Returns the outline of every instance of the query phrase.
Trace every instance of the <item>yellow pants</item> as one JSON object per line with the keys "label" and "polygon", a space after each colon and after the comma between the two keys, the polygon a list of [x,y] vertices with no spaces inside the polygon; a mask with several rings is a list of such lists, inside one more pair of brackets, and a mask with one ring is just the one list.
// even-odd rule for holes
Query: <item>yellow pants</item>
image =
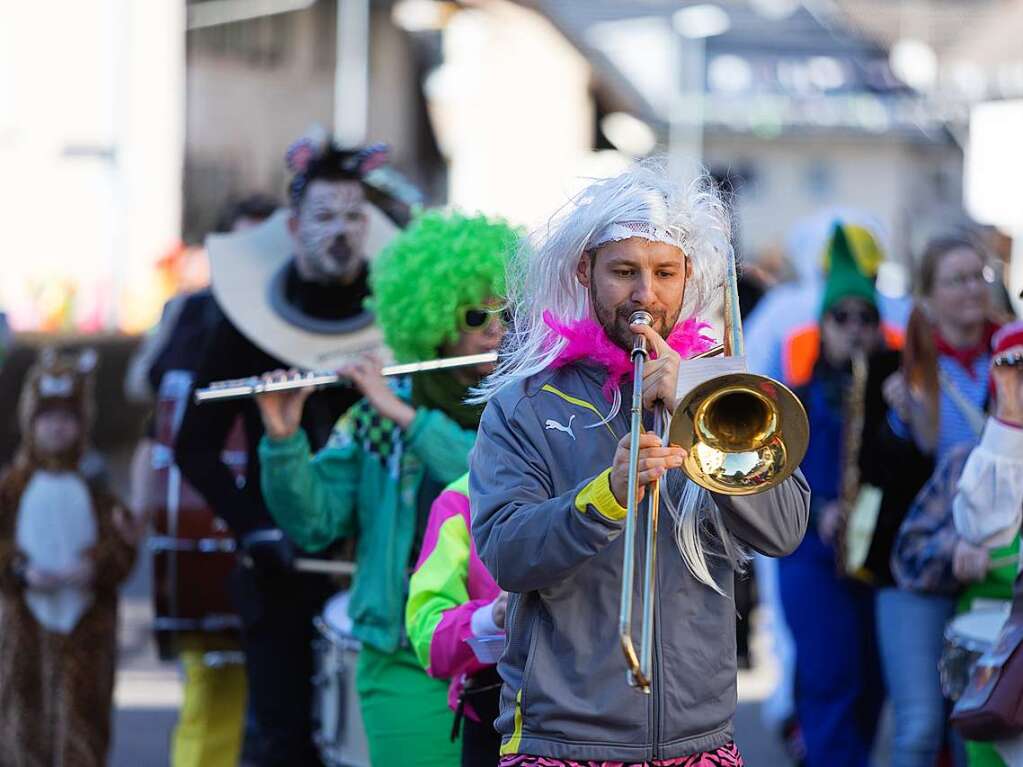
{"label": "yellow pants", "polygon": [[202,635],[184,636],[180,643],[180,657],[185,677],[183,702],[172,740],[171,767],[237,767],[240,759],[243,735],[247,693],[244,666],[240,664],[231,664],[213,668],[203,663],[206,651],[225,649],[223,640],[213,644]]}

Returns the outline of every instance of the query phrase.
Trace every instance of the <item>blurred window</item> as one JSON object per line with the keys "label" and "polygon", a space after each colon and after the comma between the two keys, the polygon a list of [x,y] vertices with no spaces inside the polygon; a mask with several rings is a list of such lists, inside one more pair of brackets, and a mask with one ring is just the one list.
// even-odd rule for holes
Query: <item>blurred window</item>
{"label": "blurred window", "polygon": [[265,68],[276,68],[284,62],[292,27],[293,14],[283,13],[238,22],[208,27],[191,31],[188,35],[189,54],[209,55],[239,60],[250,66]]}
{"label": "blurred window", "polygon": [[315,15],[314,65],[317,71],[334,71],[337,52],[337,2],[326,2],[320,1],[311,10]]}

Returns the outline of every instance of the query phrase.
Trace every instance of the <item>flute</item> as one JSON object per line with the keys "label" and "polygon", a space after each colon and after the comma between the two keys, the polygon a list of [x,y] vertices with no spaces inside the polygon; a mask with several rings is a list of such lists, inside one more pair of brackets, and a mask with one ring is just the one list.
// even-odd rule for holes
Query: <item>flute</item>
{"label": "flute", "polygon": [[[194,392],[194,400],[200,404],[213,401],[222,401],[252,397],[258,394],[304,388],[320,389],[349,384],[348,379],[336,373],[309,371],[280,380],[265,380],[259,376],[215,382]],[[496,362],[498,358],[496,351],[479,354],[445,358],[415,363],[398,364],[384,367],[381,372],[384,377],[404,375],[421,372],[458,368]]]}

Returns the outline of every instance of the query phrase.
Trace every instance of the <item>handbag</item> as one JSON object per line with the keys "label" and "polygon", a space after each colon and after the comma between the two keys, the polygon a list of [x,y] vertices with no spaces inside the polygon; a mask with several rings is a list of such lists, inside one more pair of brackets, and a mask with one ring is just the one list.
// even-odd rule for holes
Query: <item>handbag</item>
{"label": "handbag", "polygon": [[1001,740],[1023,735],[1023,577],[1018,575],[1014,585],[1012,609],[991,650],[980,657],[971,672],[967,687],[956,703],[950,718],[951,725],[966,739],[977,741]]}

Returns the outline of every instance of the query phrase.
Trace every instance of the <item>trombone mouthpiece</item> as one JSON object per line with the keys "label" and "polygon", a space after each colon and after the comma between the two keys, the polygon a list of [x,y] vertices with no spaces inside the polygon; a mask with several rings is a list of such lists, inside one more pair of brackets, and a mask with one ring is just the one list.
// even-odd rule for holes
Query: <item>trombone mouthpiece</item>
{"label": "trombone mouthpiece", "polygon": [[[652,318],[651,314],[645,311],[636,311],[630,317],[629,321],[630,325],[641,325],[652,326]],[[646,337],[640,334],[635,334],[634,343],[632,353],[633,359],[637,353],[646,355],[647,351],[647,344]]]}
{"label": "trombone mouthpiece", "polygon": [[645,311],[636,311],[630,316],[629,323],[631,325],[639,324],[651,326],[652,324],[652,315]]}

